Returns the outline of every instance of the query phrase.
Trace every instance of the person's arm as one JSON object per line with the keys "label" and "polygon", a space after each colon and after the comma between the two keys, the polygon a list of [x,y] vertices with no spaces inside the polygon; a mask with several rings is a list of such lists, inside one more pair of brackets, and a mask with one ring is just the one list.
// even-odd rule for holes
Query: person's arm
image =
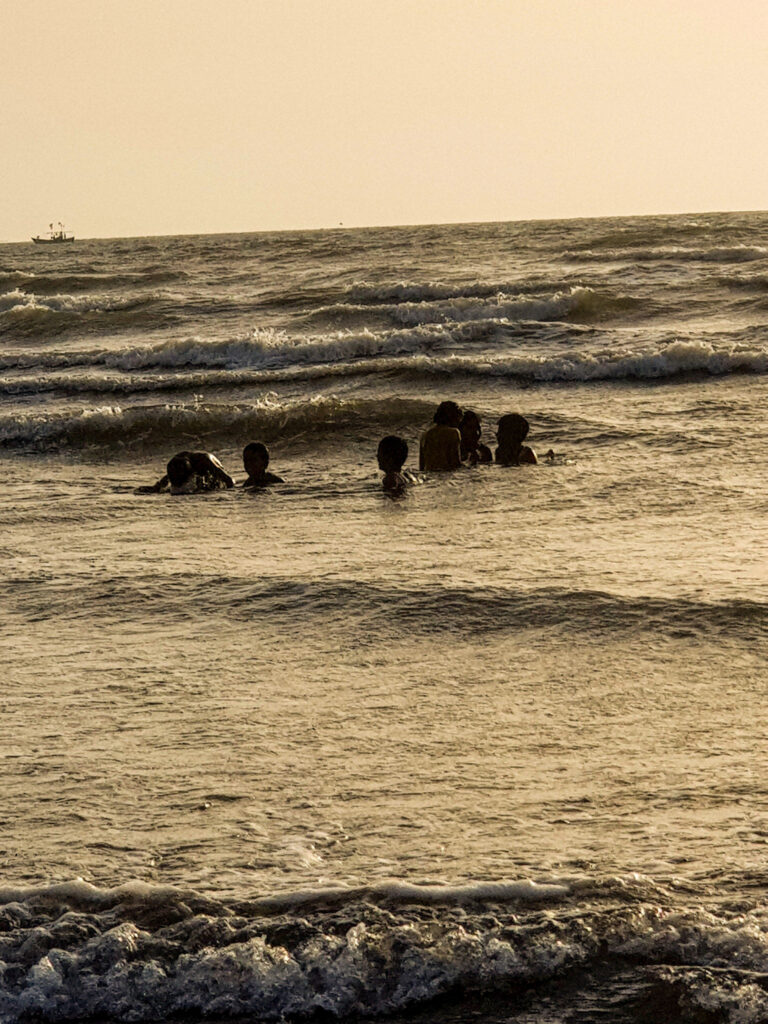
{"label": "person's arm", "polygon": [[165,475],[153,485],[146,485],[136,488],[135,493],[158,493],[164,490],[169,485],[168,476]]}
{"label": "person's arm", "polygon": [[420,440],[419,455],[419,470],[423,472],[425,470],[424,459],[424,441],[423,436]]}
{"label": "person's arm", "polygon": [[538,464],[538,459],[533,449],[527,446],[523,446],[520,453],[519,460],[519,464]]}
{"label": "person's arm", "polygon": [[216,479],[222,482],[226,488],[233,488],[235,485],[232,477],[224,471],[222,467],[218,466],[219,467],[214,467],[213,471]]}

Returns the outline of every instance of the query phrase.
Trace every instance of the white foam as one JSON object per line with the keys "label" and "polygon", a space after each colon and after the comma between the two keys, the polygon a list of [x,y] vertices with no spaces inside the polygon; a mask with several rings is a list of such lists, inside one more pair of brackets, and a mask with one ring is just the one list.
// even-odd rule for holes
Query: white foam
{"label": "white foam", "polygon": [[496,294],[492,302],[482,301],[475,295],[449,297],[451,301],[402,301],[397,304],[359,305],[338,304],[317,309],[312,316],[333,316],[355,314],[371,315],[376,313],[387,316],[393,322],[411,326],[439,323],[447,324],[474,321],[542,321],[563,320],[580,315],[589,317],[608,312],[613,308],[624,310],[637,303],[630,296],[601,292],[590,287],[576,286],[547,296],[511,297],[503,293]]}
{"label": "white foam", "polygon": [[742,262],[749,262],[768,258],[768,247],[739,244],[732,246],[718,246],[707,248],[672,246],[662,246],[646,248],[616,248],[575,250],[563,253],[563,258],[576,261],[615,261],[650,262],[654,261],[711,262],[725,263]]}
{"label": "white foam", "polygon": [[[768,961],[768,931],[763,908],[731,916],[698,909],[669,910],[631,895],[644,879],[635,878],[617,908],[614,879],[602,895],[597,879],[590,900],[580,897],[581,914],[567,886],[521,882],[457,885],[417,885],[396,881],[358,889],[326,888],[259,900],[232,909],[218,905],[190,910],[196,894],[137,883],[101,890],[80,881],[39,888],[5,887],[0,898],[27,904],[24,922],[2,936],[0,971],[0,1015],[5,1024],[15,1024],[32,1016],[41,1022],[101,1018],[123,1021],[239,1016],[270,1020],[309,1016],[319,1011],[341,1018],[394,1013],[426,1003],[456,988],[492,990],[518,981],[539,982],[571,967],[621,960],[639,965],[684,964],[656,972],[662,982],[681,986],[701,1010],[727,1011],[733,1021],[758,1022],[766,1005],[759,972]],[[526,915],[525,903],[545,897],[552,901],[545,914]],[[507,918],[498,904],[512,900],[515,915]],[[557,903],[568,898],[560,917]],[[81,913],[68,913],[74,903]]]}
{"label": "white foam", "polygon": [[64,313],[106,312],[133,308],[140,304],[147,304],[158,295],[127,296],[120,298],[103,294],[85,294],[81,295],[61,294],[49,296],[40,296],[17,288],[0,296],[0,311],[4,311],[9,315],[23,316],[34,312],[51,314]]}

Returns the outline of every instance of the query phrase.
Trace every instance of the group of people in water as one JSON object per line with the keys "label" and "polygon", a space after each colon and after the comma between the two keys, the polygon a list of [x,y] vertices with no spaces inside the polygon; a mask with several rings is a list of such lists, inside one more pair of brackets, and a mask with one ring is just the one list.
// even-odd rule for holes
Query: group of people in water
{"label": "group of people in water", "polygon": [[[482,430],[479,417],[473,410],[462,410],[455,401],[442,401],[434,414],[433,422],[420,439],[419,470],[425,472],[443,472],[491,462],[506,466],[536,464],[538,460],[534,451],[524,443],[529,431],[529,422],[519,413],[506,414],[498,420],[496,433],[497,445],[495,457],[490,448],[481,442]],[[235,487],[234,481],[215,456],[207,452],[182,451],[178,453],[168,462],[165,475],[153,485],[138,488],[138,493],[157,493],[169,489],[172,494],[186,494]],[[403,469],[409,451],[407,442],[400,436],[388,435],[379,442],[377,456],[379,467],[383,474],[382,487],[385,492],[394,496],[401,495],[416,478]],[[282,478],[268,470],[270,455],[265,444],[251,441],[243,450],[243,462],[247,477],[241,486],[255,489],[285,482]],[[554,457],[550,449],[546,458]]]}
{"label": "group of people in water", "polygon": [[[182,451],[173,456],[167,465],[165,475],[152,485],[137,488],[137,493],[158,493],[168,489],[173,494],[187,494],[235,487],[234,480],[224,469],[220,461],[209,452]],[[247,478],[243,483],[243,487],[259,488],[285,482],[283,478],[267,470],[270,458],[268,447],[260,442],[251,442],[245,446],[242,457]]]}
{"label": "group of people in water", "polygon": [[[435,412],[432,424],[420,438],[419,469],[424,472],[457,470],[464,466],[471,466],[494,462],[494,456],[490,448],[481,441],[482,429],[479,417],[473,410],[462,410],[455,401],[442,401]],[[503,466],[536,464],[538,460],[533,449],[524,444],[529,431],[528,420],[517,412],[503,415],[497,422],[495,462]],[[401,494],[413,479],[402,471],[408,452],[407,443],[399,436],[389,435],[378,444],[378,466],[384,474],[382,485],[384,490],[391,494]]]}

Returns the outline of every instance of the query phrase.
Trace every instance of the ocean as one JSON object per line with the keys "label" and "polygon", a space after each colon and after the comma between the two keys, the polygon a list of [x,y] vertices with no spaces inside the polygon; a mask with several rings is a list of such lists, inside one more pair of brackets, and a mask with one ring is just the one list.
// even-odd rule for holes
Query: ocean
{"label": "ocean", "polygon": [[[0,245],[0,546],[4,563],[1,629],[0,1021],[16,1022],[384,1020],[425,1024],[554,1024],[561,1022],[756,1022],[768,1020],[768,807],[766,677],[768,654],[768,212],[75,241],[71,246]],[[383,494],[375,447],[386,433],[405,437],[416,472],[419,437],[445,398],[478,412],[488,445],[501,414],[524,413],[539,466],[480,466],[424,476],[399,500]],[[183,496],[138,494],[180,449],[209,449],[241,483],[243,445],[263,440],[284,485]]]}

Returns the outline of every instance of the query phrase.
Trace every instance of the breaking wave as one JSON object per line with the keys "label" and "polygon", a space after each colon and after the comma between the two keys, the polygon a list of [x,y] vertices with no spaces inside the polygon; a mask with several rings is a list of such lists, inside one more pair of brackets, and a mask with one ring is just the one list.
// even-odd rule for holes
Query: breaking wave
{"label": "breaking wave", "polygon": [[682,374],[705,373],[715,376],[737,373],[768,373],[768,350],[734,346],[719,348],[707,342],[678,341],[667,344],[655,351],[620,353],[609,351],[598,353],[575,353],[571,356],[555,357],[522,356],[496,360],[486,365],[484,372],[492,376],[513,376],[542,382],[561,381],[582,382],[604,380],[660,380],[673,378]]}
{"label": "breaking wave", "polygon": [[524,284],[507,282],[496,283],[477,280],[466,284],[449,284],[438,282],[421,283],[404,281],[389,285],[383,284],[372,284],[364,281],[356,282],[346,288],[346,299],[353,304],[412,303],[429,302],[461,298],[483,298],[494,297],[500,294],[513,294],[538,290],[543,287],[543,282],[528,282]]}
{"label": "breaking wave", "polygon": [[[187,890],[133,883],[101,890],[82,882],[0,891],[0,1014],[5,1023],[95,1020],[135,1022],[236,1018],[270,1021],[383,1017],[434,1005],[438,999],[471,1000],[472,1019],[482,1019],[483,1000],[495,993],[519,1004],[522,998],[535,999],[539,988],[557,1019],[601,1019],[622,1004],[637,1011],[630,1019],[656,1020],[760,1022],[768,1015],[765,969],[768,943],[763,907],[709,910],[699,904],[699,893],[677,893],[637,876],[632,879],[538,885],[528,882],[429,887],[394,882],[348,890],[330,889],[243,900],[218,900]],[[596,1016],[583,1014],[585,1000]]]}
{"label": "breaking wave", "polygon": [[28,293],[17,289],[0,296],[0,312],[21,314],[26,311],[71,312],[85,313],[97,311],[101,312],[122,309],[131,309],[143,305],[152,300],[155,296],[133,296],[117,298],[97,294],[78,296],[67,294],[58,294],[43,298],[33,293]]}
{"label": "breaking wave", "polygon": [[[234,387],[270,387],[280,383],[381,376],[408,381],[466,377],[548,383],[570,383],[633,380],[671,380],[682,375],[765,374],[768,370],[768,348],[742,343],[716,344],[688,339],[667,342],[649,350],[603,348],[594,352],[584,348],[559,355],[538,355],[532,345],[514,355],[439,354],[454,343],[458,332],[419,330],[388,335],[361,334],[293,344],[274,334],[267,343],[261,339],[206,344],[196,341],[167,343],[158,346],[109,352],[101,350],[34,354],[15,353],[0,357],[0,369],[15,374],[0,379],[0,395],[40,394],[58,390],[71,394],[124,395]],[[459,335],[465,339],[490,340],[499,325],[485,323]]]}
{"label": "breaking wave", "polygon": [[0,447],[17,447],[48,451],[70,448],[118,448],[128,445],[148,447],[182,442],[185,447],[229,441],[238,445],[244,438],[256,436],[266,441],[293,436],[308,430],[331,432],[358,426],[372,427],[378,424],[394,425],[428,419],[433,404],[416,400],[396,399],[367,400],[363,399],[315,398],[307,401],[281,402],[269,395],[245,404],[219,404],[201,402],[123,407],[107,405],[67,412],[29,412],[0,416]]}
{"label": "breaking wave", "polygon": [[363,305],[340,303],[316,309],[311,315],[311,319],[320,320],[376,314],[386,317],[392,322],[410,326],[487,320],[540,321],[593,320],[613,314],[639,308],[639,301],[630,296],[607,293],[588,287],[577,286],[548,296],[515,297],[500,293],[495,294],[493,302],[478,302],[478,296],[473,294],[448,296],[450,301],[435,300],[403,301],[395,305],[371,303]]}
{"label": "breaking wave", "polygon": [[60,294],[45,296],[24,292],[18,288],[0,295],[0,334],[23,337],[52,336],[77,328],[91,330],[107,327],[146,326],[168,319],[167,315],[152,313],[148,309],[161,297],[156,293],[131,295],[120,297],[103,294],[86,294],[82,295]]}
{"label": "breaking wave", "polygon": [[124,349],[75,350],[66,352],[10,353],[0,356],[0,369],[61,369],[96,366],[125,371],[195,367],[230,369],[257,367],[265,369],[282,367],[292,364],[308,364],[389,355],[404,355],[470,342],[481,341],[492,337],[497,327],[493,322],[481,322],[451,329],[430,326],[409,331],[389,332],[362,331],[329,333],[308,338],[268,329],[254,331],[249,337],[220,341],[204,341],[198,337]]}

